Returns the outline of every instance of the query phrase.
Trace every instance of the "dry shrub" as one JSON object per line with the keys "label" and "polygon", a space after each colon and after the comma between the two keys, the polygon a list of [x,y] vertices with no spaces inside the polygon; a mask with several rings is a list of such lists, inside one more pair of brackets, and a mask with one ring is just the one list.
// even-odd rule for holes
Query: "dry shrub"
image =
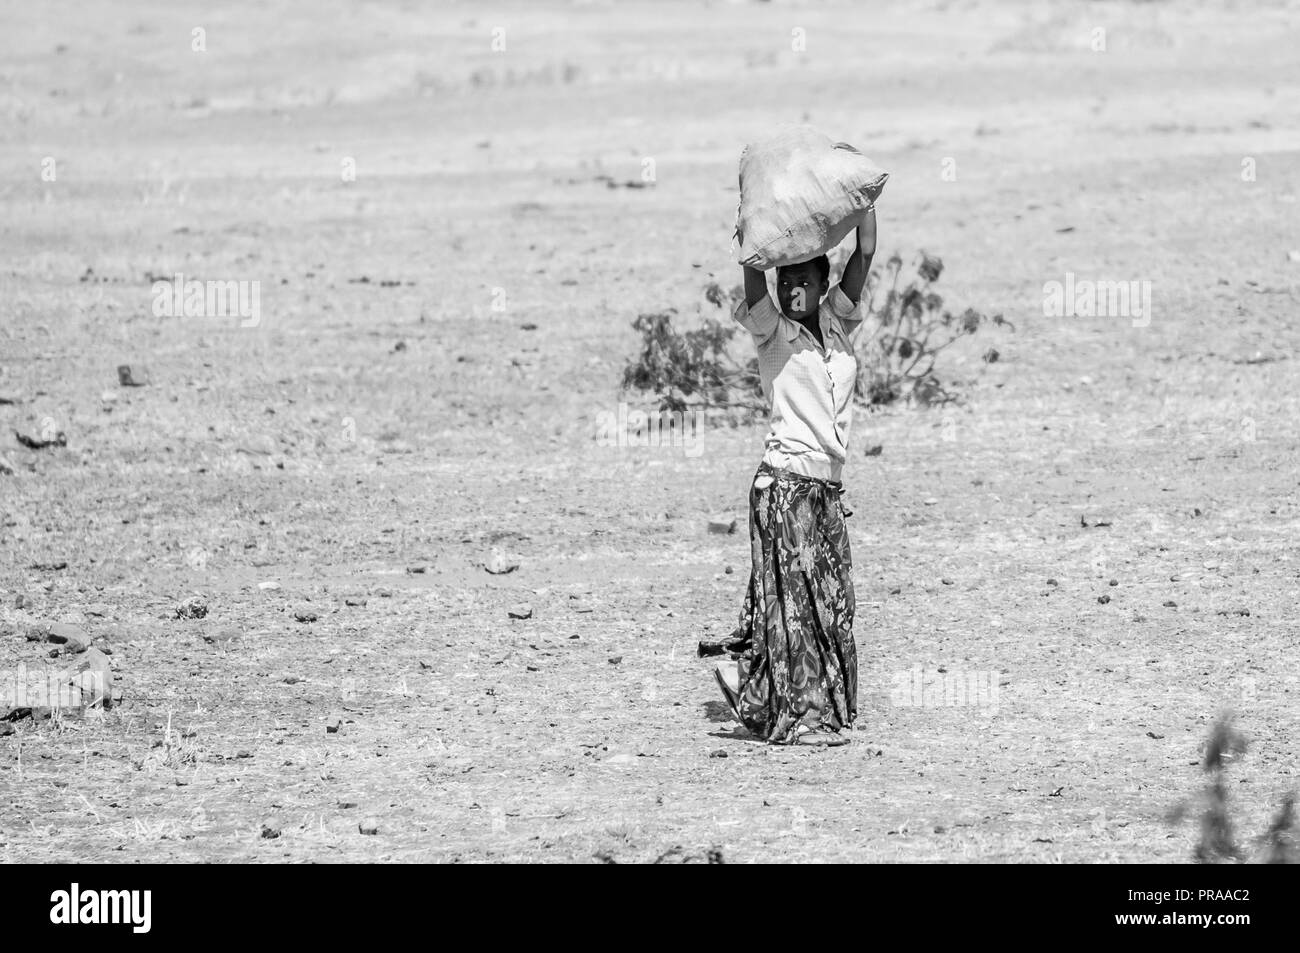
{"label": "dry shrub", "polygon": [[683,411],[688,409],[741,408],[752,411],[764,409],[757,399],[761,397],[756,361],[740,364],[730,354],[728,348],[736,329],[732,322],[724,323],[714,318],[704,318],[699,328],[680,332],[673,327],[674,308],[664,312],[640,314],[632,327],[642,335],[641,353],[625,369],[622,385],[624,389],[656,394],[662,410]]}
{"label": "dry shrub", "polygon": [[1226,776],[1228,767],[1247,750],[1247,740],[1233,727],[1231,715],[1223,714],[1216,720],[1206,744],[1202,767],[1207,776],[1206,787],[1194,801],[1179,803],[1170,813],[1170,820],[1176,823],[1195,811],[1199,803],[1199,838],[1192,857],[1199,863],[1239,863],[1253,860],[1266,863],[1300,863],[1300,832],[1297,828],[1294,809],[1295,795],[1289,791],[1284,797],[1280,808],[1264,834],[1254,840],[1254,852],[1238,842],[1227,791]]}
{"label": "dry shrub", "polygon": [[[943,271],[942,259],[921,252],[916,261],[916,274],[900,287],[903,261],[897,254],[871,272],[864,294],[868,313],[855,350],[859,365],[855,397],[866,406],[877,407],[902,402],[925,407],[957,400],[960,390],[954,382],[941,380],[937,371],[938,357],[958,341],[993,326],[1015,330],[1000,314],[990,316],[969,307],[958,315],[944,309],[943,297],[933,290]],[[731,408],[756,413],[765,411],[756,357],[740,362],[729,351],[737,326],[730,318],[702,317],[698,328],[681,332],[673,327],[674,309],[639,315],[632,325],[642,338],[640,354],[624,368],[623,389],[654,394],[663,410]],[[744,297],[740,285],[728,291],[714,281],[703,288],[704,299],[716,308],[728,310]],[[989,347],[982,358],[989,364],[999,359],[997,349]]]}
{"label": "dry shrub", "polygon": [[[939,355],[961,339],[973,335],[990,325],[1015,329],[1000,313],[990,316],[969,307],[957,315],[944,308],[944,298],[933,290],[943,271],[942,259],[920,252],[915,264],[916,274],[900,288],[903,263],[900,255],[894,254],[881,269],[873,268],[867,288],[868,312],[865,330],[857,344],[859,367],[856,396],[869,405],[878,406],[902,401],[925,406],[948,403],[959,397],[954,383],[943,383],[935,369]],[[990,364],[999,358],[996,348],[985,350],[983,360]],[[878,302],[880,287],[888,288]]]}

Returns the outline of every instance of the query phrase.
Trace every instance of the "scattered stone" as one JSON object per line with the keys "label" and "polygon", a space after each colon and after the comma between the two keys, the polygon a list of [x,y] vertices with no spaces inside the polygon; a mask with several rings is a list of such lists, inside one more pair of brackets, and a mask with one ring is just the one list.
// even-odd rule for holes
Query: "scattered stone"
{"label": "scattered stone", "polygon": [[1105,594],[1099,596],[1097,600],[1099,604],[1108,604],[1111,600],[1109,595]]}
{"label": "scattered stone", "polygon": [[68,564],[67,560],[54,560],[50,561],[31,563],[30,569],[38,571],[61,571],[67,568]]}
{"label": "scattered stone", "polygon": [[204,641],[210,644],[216,644],[223,647],[228,647],[240,638],[241,634],[239,630],[232,627],[225,627],[213,633],[205,633],[203,636]]}
{"label": "scattered stone", "polygon": [[276,839],[280,837],[282,833],[281,828],[272,826],[264,823],[262,827],[261,834],[261,839]]}
{"label": "scattered stone", "polygon": [[208,615],[208,606],[202,598],[195,596],[187,599],[176,609],[176,619],[202,619]]}
{"label": "scattered stone", "polygon": [[409,574],[424,574],[427,570],[427,566],[422,564],[415,564],[406,568],[406,572]]}
{"label": "scattered stone", "polygon": [[880,456],[883,451],[883,444],[877,444],[867,447],[864,455],[870,457],[875,456]]}
{"label": "scattered stone", "polygon": [[139,387],[146,386],[150,381],[147,370],[143,367],[123,364],[116,367],[120,386],[127,387]]}
{"label": "scattered stone", "polygon": [[731,565],[727,565],[724,569],[724,573],[729,575],[733,574],[734,570]]}
{"label": "scattered stone", "polygon": [[1048,578],[1045,583],[1050,586],[1059,586],[1059,582],[1054,578]]}
{"label": "scattered stone", "polygon": [[1115,587],[1119,585],[1118,579],[1113,578],[1109,580],[1108,586]]}
{"label": "scattered stone", "polygon": [[58,644],[81,638],[89,641],[83,630],[79,625],[68,623],[56,622],[45,625],[47,641]]}
{"label": "scattered stone", "polygon": [[325,726],[327,733],[338,733],[341,729],[343,722],[340,716],[335,715],[327,718]]}
{"label": "scattered stone", "polygon": [[0,474],[5,476],[14,475],[15,470],[12,464],[7,461],[4,457],[0,456]]}
{"label": "scattered stone", "polygon": [[709,758],[725,758],[729,757],[729,753],[724,749],[716,749],[710,752]]}
{"label": "scattered stone", "polygon": [[507,574],[517,570],[520,566],[520,561],[509,559],[499,552],[494,551],[488,562],[484,564],[485,570],[491,574]]}
{"label": "scattered stone", "polygon": [[1093,513],[1086,513],[1081,515],[1080,520],[1081,527],[1086,528],[1095,528],[1108,527],[1112,526],[1112,522],[1109,516],[1105,516]]}
{"label": "scattered stone", "polygon": [[270,456],[276,452],[277,446],[274,440],[268,436],[263,437],[253,437],[235,447],[235,452],[253,456]]}
{"label": "scattered stone", "polygon": [[728,635],[699,640],[697,651],[699,657],[709,657],[732,653],[733,657],[746,648],[747,642],[739,633],[739,629],[733,629]]}
{"label": "scattered stone", "polygon": [[944,585],[950,586],[954,584],[953,580],[949,578],[945,577],[941,579],[941,583]]}
{"label": "scattered stone", "polygon": [[0,632],[7,634],[22,634],[27,642],[46,642],[61,646],[70,644],[74,647],[68,651],[79,653],[89,647],[91,640],[82,627],[73,623],[51,622],[46,621],[29,624],[18,623],[11,626],[0,626]]}
{"label": "scattered stone", "polygon": [[46,634],[46,641],[62,648],[51,653],[52,657],[59,654],[71,655],[85,653],[91,646],[91,638],[80,626],[67,623],[53,623],[48,626]]}
{"label": "scattered stone", "polygon": [[608,659],[609,663],[613,665],[617,665],[622,662],[623,658],[622,656],[613,656]]}
{"label": "scattered stone", "polygon": [[391,598],[393,594],[392,590],[386,587],[378,587],[374,590],[374,594],[378,597],[383,598]]}
{"label": "scattered stone", "polygon": [[508,610],[509,618],[522,620],[531,618],[533,614],[533,608],[527,604],[522,604]]}
{"label": "scattered stone", "polygon": [[20,593],[16,595],[13,604],[15,609],[22,609],[26,607],[27,601],[25,595]]}
{"label": "scattered stone", "polygon": [[368,603],[368,599],[363,596],[349,596],[345,598],[345,605],[351,607],[365,607]]}
{"label": "scattered stone", "polygon": [[900,595],[902,591],[901,587],[896,586],[890,588],[889,595]]}
{"label": "scattered stone", "polygon": [[49,436],[34,436],[14,429],[14,436],[21,445],[30,449],[37,450],[53,447],[64,447],[68,444],[66,434],[60,430]]}
{"label": "scattered stone", "polygon": [[310,623],[318,620],[318,613],[313,609],[306,606],[301,606],[294,609],[293,614],[294,619],[301,623]]}
{"label": "scattered stone", "polygon": [[358,828],[359,832],[363,835],[377,835],[379,827],[378,819],[371,817],[367,817],[359,823]]}
{"label": "scattered stone", "polygon": [[16,405],[22,402],[20,398],[11,393],[0,393],[0,405]]}
{"label": "scattered stone", "polygon": [[100,617],[98,618],[108,617],[112,612],[112,608],[108,605],[104,603],[95,603],[85,608],[84,612],[87,616]]}
{"label": "scattered stone", "polygon": [[736,532],[738,520],[734,517],[721,516],[711,519],[708,523],[708,533],[715,534],[730,535]]}
{"label": "scattered stone", "polygon": [[273,581],[264,581],[257,584],[260,591],[277,591],[281,589],[280,583]]}
{"label": "scattered stone", "polygon": [[112,674],[107,656],[99,649],[91,647],[82,655],[81,660],[65,683],[80,689],[82,706],[94,706],[111,707],[114,696],[112,690]]}
{"label": "scattered stone", "polygon": [[344,800],[339,800],[337,803],[337,808],[345,810],[354,808],[358,806],[357,802]]}
{"label": "scattered stone", "polygon": [[119,395],[117,393],[109,391],[105,391],[101,393],[100,401],[107,409],[111,409],[112,405],[116,404],[119,399]]}
{"label": "scattered stone", "polygon": [[1172,600],[1166,600],[1163,604],[1164,607],[1170,608],[1177,607],[1177,603]]}
{"label": "scattered stone", "polygon": [[923,504],[927,506],[931,506],[935,505],[939,502],[938,498],[933,497],[929,497],[923,500]]}

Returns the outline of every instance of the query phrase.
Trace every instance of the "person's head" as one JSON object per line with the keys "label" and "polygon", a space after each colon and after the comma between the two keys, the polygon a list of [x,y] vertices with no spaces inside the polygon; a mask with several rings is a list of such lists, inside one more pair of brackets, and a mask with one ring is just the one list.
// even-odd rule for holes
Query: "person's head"
{"label": "person's head", "polygon": [[820,301],[829,291],[830,264],[826,254],[806,262],[778,267],[776,280],[778,301],[783,312],[789,317],[796,319],[808,319],[817,314]]}

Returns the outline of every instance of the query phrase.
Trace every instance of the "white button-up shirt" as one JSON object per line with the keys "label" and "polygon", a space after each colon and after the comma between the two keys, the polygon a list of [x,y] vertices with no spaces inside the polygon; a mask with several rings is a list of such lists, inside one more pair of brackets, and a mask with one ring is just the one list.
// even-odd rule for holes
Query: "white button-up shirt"
{"label": "white button-up shirt", "polygon": [[818,315],[824,348],[802,324],[782,314],[769,294],[751,309],[742,299],[732,317],[752,334],[755,343],[763,391],[771,406],[771,422],[763,458],[769,465],[825,480],[840,481],[842,464],[846,461],[857,367],[852,341],[862,324],[862,310],[835,284],[819,306]]}

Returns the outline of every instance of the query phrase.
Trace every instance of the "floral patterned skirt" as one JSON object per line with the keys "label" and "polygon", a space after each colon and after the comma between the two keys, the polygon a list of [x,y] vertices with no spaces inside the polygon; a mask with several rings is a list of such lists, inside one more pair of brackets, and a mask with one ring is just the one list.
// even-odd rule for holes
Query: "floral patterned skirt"
{"label": "floral patterned skirt", "polygon": [[740,716],[748,730],[772,743],[791,744],[804,729],[838,731],[851,725],[857,714],[857,656],[852,631],[855,603],[851,574],[851,556],[839,484],[774,469],[765,463],[757,470],[749,499],[752,571],[739,622]]}

